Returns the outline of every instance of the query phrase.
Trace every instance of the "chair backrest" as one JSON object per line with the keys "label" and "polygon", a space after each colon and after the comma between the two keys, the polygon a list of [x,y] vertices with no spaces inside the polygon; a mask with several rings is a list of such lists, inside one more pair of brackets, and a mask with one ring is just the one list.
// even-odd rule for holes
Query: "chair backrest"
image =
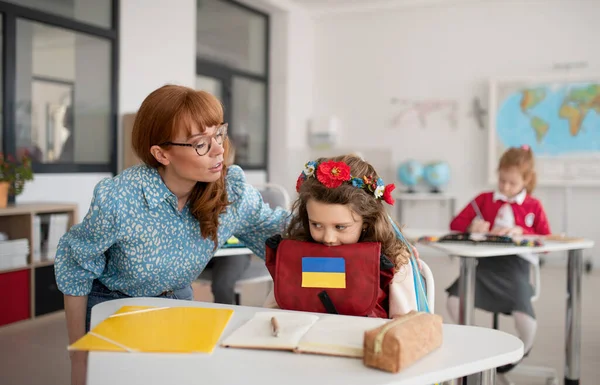
{"label": "chair backrest", "polygon": [[289,211],[290,207],[290,198],[288,192],[281,185],[273,183],[266,183],[264,184],[255,186],[259,191],[263,197],[263,201],[268,204],[272,208],[280,207]]}
{"label": "chair backrest", "polygon": [[426,288],[427,301],[428,303],[430,312],[434,314],[435,308],[435,284],[433,275],[431,270],[427,264],[421,259],[420,261],[422,266],[421,273],[425,282]]}

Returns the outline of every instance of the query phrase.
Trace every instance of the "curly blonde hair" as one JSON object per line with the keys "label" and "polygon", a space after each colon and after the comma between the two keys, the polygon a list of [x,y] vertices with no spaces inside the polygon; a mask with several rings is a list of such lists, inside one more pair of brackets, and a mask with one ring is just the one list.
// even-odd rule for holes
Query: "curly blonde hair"
{"label": "curly blonde hair", "polygon": [[518,148],[510,148],[504,152],[499,161],[498,171],[513,168],[518,169],[526,183],[525,182],[525,187],[527,194],[532,194],[536,186],[537,180],[537,175],[535,169],[535,161],[533,151],[527,146],[523,146]]}
{"label": "curly blonde hair", "polygon": [[[382,253],[394,263],[396,270],[408,263],[411,254],[406,244],[397,238],[382,201],[377,199],[366,190],[345,183],[335,188],[329,188],[325,186],[315,178],[306,178],[299,190],[299,196],[292,206],[292,219],[286,231],[285,238],[306,241],[314,241],[310,233],[310,227],[307,209],[307,203],[310,199],[327,204],[349,205],[352,212],[361,216],[366,227],[359,241],[364,242],[380,242]],[[316,160],[317,165],[326,161],[343,162],[348,165],[352,176],[361,178],[365,176],[377,179],[378,175],[373,167],[356,155],[351,154],[328,158],[320,158]]]}

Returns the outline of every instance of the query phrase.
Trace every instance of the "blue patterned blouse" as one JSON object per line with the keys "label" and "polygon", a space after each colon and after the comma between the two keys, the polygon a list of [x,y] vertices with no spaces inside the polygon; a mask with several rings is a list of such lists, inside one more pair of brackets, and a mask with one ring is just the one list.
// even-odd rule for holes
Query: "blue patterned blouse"
{"label": "blue patterned blouse", "polygon": [[[214,244],[211,238],[205,239],[201,235],[199,222],[193,217],[187,204],[181,212],[177,210],[177,197],[166,187],[156,169],[141,165],[129,168],[116,177],[104,179],[97,184],[89,211],[82,222],[72,227],[60,240],[55,261],[55,273],[58,287],[64,294],[78,296],[89,295],[93,280],[97,278],[111,290],[117,290],[131,296],[155,296],[165,291],[178,289],[191,285],[212,257]],[[230,166],[227,171],[226,180],[227,195],[232,203],[220,217],[218,233],[218,245],[222,245],[234,234],[258,256],[264,257],[265,239],[282,231],[287,223],[289,213],[281,209],[273,210],[263,202],[260,193],[246,182],[242,169],[237,166]]]}

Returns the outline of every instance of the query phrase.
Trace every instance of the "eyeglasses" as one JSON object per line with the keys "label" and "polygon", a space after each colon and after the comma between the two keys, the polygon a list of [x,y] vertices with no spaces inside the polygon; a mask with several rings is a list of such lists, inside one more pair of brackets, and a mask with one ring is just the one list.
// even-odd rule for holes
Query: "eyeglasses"
{"label": "eyeglasses", "polygon": [[162,146],[170,145],[177,146],[190,147],[194,148],[196,152],[199,156],[204,156],[210,151],[212,144],[213,137],[218,145],[223,145],[224,142],[227,136],[228,123],[223,123],[216,130],[215,134],[208,136],[203,136],[196,138],[193,143],[187,143],[165,142],[159,145]]}

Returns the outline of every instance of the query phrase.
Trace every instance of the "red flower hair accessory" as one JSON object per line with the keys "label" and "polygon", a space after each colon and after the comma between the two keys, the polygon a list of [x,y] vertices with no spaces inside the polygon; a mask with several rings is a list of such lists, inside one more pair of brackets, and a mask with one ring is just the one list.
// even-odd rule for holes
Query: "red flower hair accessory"
{"label": "red flower hair accessory", "polygon": [[342,162],[327,161],[321,163],[317,168],[316,176],[319,181],[324,185],[329,188],[334,188],[338,187],[343,183],[351,179],[350,172],[350,167],[346,163]]}
{"label": "red flower hair accessory", "polygon": [[296,183],[296,191],[299,192],[302,185],[308,178],[315,177],[320,183],[329,188],[336,188],[345,183],[347,183],[357,188],[364,190],[378,200],[383,199],[387,204],[394,205],[394,200],[392,196],[392,192],[396,187],[392,184],[384,185],[383,180],[376,176],[371,176],[353,177],[351,174],[350,166],[344,162],[337,162],[329,160],[318,164],[314,161],[310,161],[305,164],[305,168],[299,176]]}

